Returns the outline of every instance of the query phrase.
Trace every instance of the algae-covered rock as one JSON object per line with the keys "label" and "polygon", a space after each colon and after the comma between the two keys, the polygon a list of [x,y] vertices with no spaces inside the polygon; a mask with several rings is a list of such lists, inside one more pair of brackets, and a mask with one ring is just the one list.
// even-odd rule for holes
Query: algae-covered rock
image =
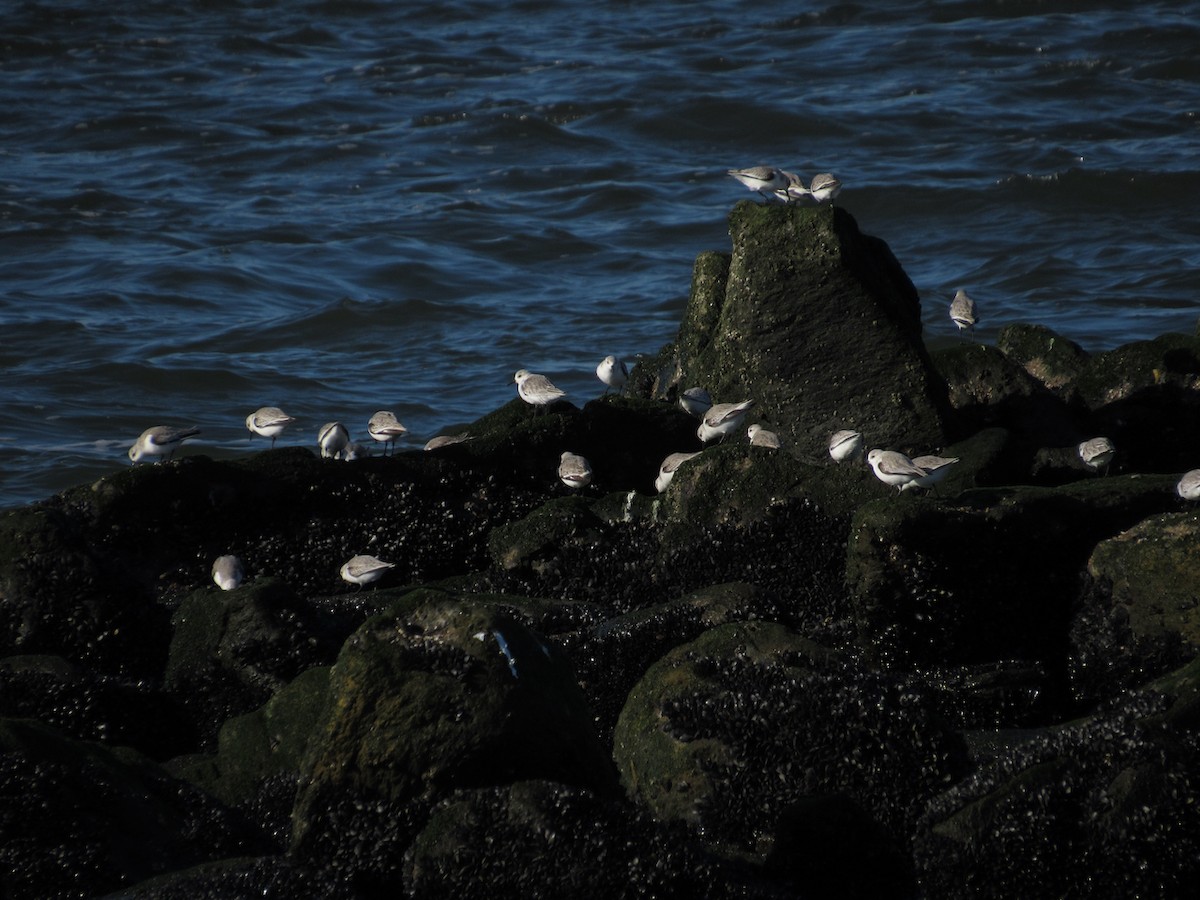
{"label": "algae-covered rock", "polygon": [[997,347],[1008,358],[1025,369],[1031,376],[1052,391],[1068,395],[1063,399],[1069,399],[1069,387],[1085,368],[1089,355],[1080,345],[1042,325],[1016,323],[1004,327],[998,335]]}
{"label": "algae-covered rock", "polygon": [[863,646],[874,659],[921,665],[959,665],[1010,659],[1042,660],[1061,658],[1085,562],[1098,542],[1173,504],[1163,477],[1123,477],[1092,480],[1060,488],[1015,487],[971,490],[951,502],[936,503],[922,498],[895,497],[861,507],[852,524],[846,569]]}
{"label": "algae-covered rock", "polygon": [[845,209],[758,205],[747,201],[738,204],[729,216],[733,252],[727,264],[709,253],[698,259],[689,304],[676,342],[678,381],[673,387],[703,386],[721,403],[755,399],[755,417],[803,455],[824,459],[829,434],[852,426],[870,435],[871,442],[903,449],[918,444],[933,446],[943,444],[944,387],[932,368],[921,341],[920,301],[913,286],[883,241],[862,234]]}
{"label": "algae-covered rock", "polygon": [[722,625],[675,649],[652,667],[631,693],[615,731],[614,754],[626,789],[659,820],[685,822],[721,853],[762,859],[771,849],[782,812],[807,796],[842,792],[853,798],[895,838],[902,839],[923,798],[957,766],[958,746],[931,715],[926,699],[913,686],[839,662],[831,652],[774,623],[756,622]]}
{"label": "algae-covered rock", "polygon": [[902,845],[895,840],[856,802],[842,793],[802,798],[781,814],[776,841],[764,864],[765,869],[793,885],[804,897],[816,900],[876,900],[883,897],[899,900],[916,896],[916,885],[911,863]]}
{"label": "algae-covered rock", "polygon": [[1079,433],[1068,405],[1019,365],[997,349],[981,344],[963,343],[932,354],[933,363],[949,386],[949,400],[956,413],[955,422],[958,434],[969,434],[988,427],[1002,427],[1017,435],[1021,442],[1037,446],[1079,441]]}
{"label": "algae-covered rock", "polygon": [[130,746],[156,760],[163,760],[194,748],[197,737],[195,729],[179,699],[164,692],[156,685],[141,679],[134,680],[95,672],[56,656],[31,655],[0,658],[0,717],[35,719],[60,731],[70,738]]}
{"label": "algae-covered rock", "polygon": [[1200,648],[1200,575],[1195,564],[1200,547],[1200,516],[1194,513],[1178,513],[1152,517],[1097,545],[1086,566],[1091,580],[1073,628],[1072,675],[1076,692],[1091,699],[1110,695],[1120,689],[1135,686],[1194,657]]}
{"label": "algae-covered rock", "polygon": [[1200,785],[1200,759],[1195,731],[1182,730],[1170,716],[1173,689],[1194,694],[1194,679],[1184,677],[1160,684],[1164,692],[1146,691],[1077,724],[1038,733],[1007,751],[931,801],[915,831],[915,857],[923,895],[928,898],[1067,896],[1118,898],[1190,896],[1200,869],[1200,810],[1194,800]]}
{"label": "algae-covered rock", "polygon": [[540,574],[557,567],[562,550],[568,544],[586,546],[597,541],[605,524],[592,512],[589,501],[581,497],[573,496],[550,501],[521,520],[493,529],[488,540],[490,553],[494,562],[504,569],[530,569]]}
{"label": "algae-covered rock", "polygon": [[756,886],[744,873],[713,861],[679,829],[660,825],[630,805],[601,798],[587,791],[549,782],[522,782],[508,786],[459,791],[437,807],[406,860],[405,884],[410,896],[471,898],[557,898],[575,895],[602,898],[686,897],[719,900],[735,896],[751,899],[781,896],[769,888]]}
{"label": "algae-covered rock", "polygon": [[1200,337],[1192,335],[1166,334],[1150,340],[1132,342],[1091,357],[1074,384],[1084,402],[1094,409],[1131,397],[1148,388],[1172,385],[1189,392],[1200,391]]}
{"label": "algae-covered rock", "polygon": [[324,715],[328,699],[329,667],[316,667],[306,671],[276,693],[258,710],[227,720],[220,729],[216,753],[211,757],[186,759],[174,762],[170,767],[174,773],[193,782],[229,805],[238,805],[250,800],[266,781],[277,776],[288,776],[293,784],[298,777],[309,743]]}
{"label": "algae-covered rock", "polygon": [[594,735],[591,715],[565,656],[496,606],[466,599],[430,602],[410,611],[401,608],[372,618],[346,643],[331,674],[327,715],[314,735],[305,764],[294,817],[294,854],[342,871],[357,885],[398,885],[401,854],[425,820],[431,805],[457,788],[505,784],[526,779],[546,779],[587,788],[605,796],[614,794],[616,780],[609,757]]}
{"label": "algae-covered rock", "polygon": [[0,719],[0,893],[11,900],[39,900],[54,896],[95,897],[159,873],[214,859],[258,852],[263,844],[244,822],[201,792],[168,776],[165,771],[135,751],[68,739],[55,730],[28,720]]}

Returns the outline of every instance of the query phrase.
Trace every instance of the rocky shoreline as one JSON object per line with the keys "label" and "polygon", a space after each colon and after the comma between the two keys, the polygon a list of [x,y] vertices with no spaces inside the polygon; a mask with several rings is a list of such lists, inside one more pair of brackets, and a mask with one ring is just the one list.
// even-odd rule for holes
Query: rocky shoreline
{"label": "rocky shoreline", "polygon": [[[864,235],[843,208],[762,207],[745,201],[729,217],[733,252],[701,254],[679,338],[633,371],[626,393],[536,410],[516,400],[471,424],[467,443],[343,463],[295,446],[219,463],[201,455],[128,469],[0,516],[0,890],[5,897],[626,897],[873,898],[1185,896],[1200,873],[1200,573],[1200,514],[1175,494],[1175,482],[1200,456],[1200,337],[1172,334],[1093,355],[1039,325],[1008,325],[993,348],[967,339],[934,354],[924,348],[918,294],[883,240]],[[742,432],[683,464],[662,496],[653,489],[658,465],[669,453],[702,450],[694,420],[674,401],[692,385],[725,402],[755,399],[754,420],[780,435],[782,450],[750,446]],[[895,492],[863,465],[833,464],[824,445],[839,427],[863,431],[870,446],[961,459],[935,493]],[[376,588],[354,589],[338,579],[338,566],[360,552],[397,563]],[[591,460],[594,482],[574,495],[554,475],[564,449]],[[249,580],[230,593],[213,586],[208,567],[225,552],[242,558]],[[1078,442],[1105,434],[1119,453],[1104,477],[1079,461]]]}

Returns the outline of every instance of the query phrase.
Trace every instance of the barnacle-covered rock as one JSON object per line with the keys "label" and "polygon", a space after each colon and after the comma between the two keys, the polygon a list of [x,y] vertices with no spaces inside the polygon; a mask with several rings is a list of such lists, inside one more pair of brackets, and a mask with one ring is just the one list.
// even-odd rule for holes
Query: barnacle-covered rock
{"label": "barnacle-covered rock", "polygon": [[562,653],[493,604],[460,599],[429,602],[410,610],[402,606],[368,620],[345,645],[331,673],[328,705],[307,754],[294,816],[293,852],[300,858],[315,859],[357,885],[399,885],[400,854],[423,825],[431,805],[457,788],[505,784],[524,779],[546,779],[587,788],[607,797],[615,794],[616,778],[610,759],[594,734],[591,714]]}

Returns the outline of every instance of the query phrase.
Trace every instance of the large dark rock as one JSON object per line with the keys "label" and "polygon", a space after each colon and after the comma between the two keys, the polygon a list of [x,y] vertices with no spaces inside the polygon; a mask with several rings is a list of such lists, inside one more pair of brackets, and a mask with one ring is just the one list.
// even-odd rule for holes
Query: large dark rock
{"label": "large dark rock", "polygon": [[933,369],[921,339],[920,300],[912,284],[882,240],[862,234],[852,216],[840,207],[763,206],[747,201],[738,204],[730,215],[731,257],[703,253],[696,261],[690,301],[675,346],[675,363],[655,362],[668,376],[656,386],[663,395],[692,386],[707,387],[718,403],[755,399],[753,418],[780,434],[798,454],[825,460],[828,437],[840,428],[857,428],[867,435],[871,445],[901,449],[942,446],[946,388]]}
{"label": "large dark rock", "polygon": [[1174,504],[1169,492],[1172,481],[1164,477],[1123,477],[1091,480],[1059,488],[1022,487],[979,489],[962,494],[952,503],[900,496],[862,506],[853,523],[846,567],[862,645],[875,660],[898,665],[963,665],[1014,659],[1049,661],[1060,671],[1065,661],[1068,631],[1087,559],[1097,543]]}
{"label": "large dark rock", "polygon": [[1004,327],[999,334],[996,347],[1006,356],[1047,388],[1068,401],[1074,396],[1072,384],[1086,367],[1089,355],[1080,345],[1044,326],[1034,324],[1016,323]]}
{"label": "large dark rock", "polygon": [[713,861],[681,828],[661,825],[628,804],[602,799],[585,790],[548,782],[522,782],[507,786],[457,792],[437,807],[406,859],[405,883],[410,896],[525,900],[555,900],[562,897],[631,898],[680,897],[719,900],[734,896],[757,900],[795,895],[778,891],[756,879],[750,870]]}
{"label": "large dark rock", "polygon": [[713,848],[729,855],[761,858],[771,852],[783,812],[809,796],[838,793],[852,797],[902,845],[925,799],[962,764],[959,743],[941,725],[918,686],[840,661],[835,654],[771,622],[722,625],[675,649],[653,666],[632,692],[616,727],[613,752],[627,790],[660,820],[686,822]]}
{"label": "large dark rock", "polygon": [[1200,517],[1195,513],[1176,513],[1152,517],[1097,545],[1088,562],[1089,584],[1072,628],[1071,675],[1074,689],[1079,697],[1096,700],[1140,684],[1193,658],[1200,650],[1200,575],[1196,563],[1200,540]]}
{"label": "large dark rock", "polygon": [[589,789],[603,796],[616,796],[616,775],[608,755],[595,736],[591,715],[565,656],[494,603],[445,598],[422,602],[414,609],[405,604],[369,620],[346,644],[332,672],[326,714],[309,748],[295,811],[293,851],[297,858],[317,860],[369,895],[394,892],[399,885],[401,857],[435,803],[456,789],[506,784],[526,779],[546,779]]}
{"label": "large dark rock", "polygon": [[72,740],[54,730],[29,720],[0,720],[0,894],[11,900],[43,900],[48,897],[95,897],[162,872],[188,867],[203,861],[259,852],[265,846],[245,821],[193,787],[168,776],[159,766],[132,750]]}
{"label": "large dark rock", "polygon": [[1200,808],[1194,800],[1200,787],[1200,744],[1197,740],[1199,667],[1194,661],[1188,668],[1081,722],[1039,732],[1000,754],[931,802],[915,831],[915,857],[924,898],[1094,897],[1109,898],[1191,896],[1200,870]]}

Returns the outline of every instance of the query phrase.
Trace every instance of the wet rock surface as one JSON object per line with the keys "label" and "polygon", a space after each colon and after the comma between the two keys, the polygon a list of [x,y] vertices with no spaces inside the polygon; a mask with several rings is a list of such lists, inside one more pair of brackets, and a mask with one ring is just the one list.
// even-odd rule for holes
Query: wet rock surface
{"label": "wet rock surface", "polygon": [[[740,206],[731,215],[732,254],[701,254],[678,338],[635,369],[626,394],[535,410],[517,399],[459,429],[471,439],[439,449],[342,463],[291,447],[220,462],[198,456],[122,470],[29,507],[0,512],[0,894],[9,897],[744,897],[1180,896],[1200,873],[1196,794],[1200,745],[1195,512],[1173,490],[1200,439],[1198,338],[1177,334],[1094,355],[1039,325],[1006,327],[996,350],[968,340],[930,356],[921,344],[919,298],[891,253],[841,209]],[[825,449],[830,432],[856,425],[872,446],[960,458],[936,489],[897,492],[859,462],[833,463]],[[754,418],[782,436],[781,448],[750,447],[743,430],[704,449],[676,393],[695,384],[725,400],[756,399]],[[360,553],[395,563],[374,586],[342,582],[338,567]],[[229,593],[211,583],[211,561],[228,552],[242,557],[248,579]],[[573,494],[555,474],[564,450],[587,457],[595,479]],[[1107,474],[1087,467],[1077,443],[1103,434],[1118,447]],[[659,495],[653,483],[667,454],[700,451]]]}

